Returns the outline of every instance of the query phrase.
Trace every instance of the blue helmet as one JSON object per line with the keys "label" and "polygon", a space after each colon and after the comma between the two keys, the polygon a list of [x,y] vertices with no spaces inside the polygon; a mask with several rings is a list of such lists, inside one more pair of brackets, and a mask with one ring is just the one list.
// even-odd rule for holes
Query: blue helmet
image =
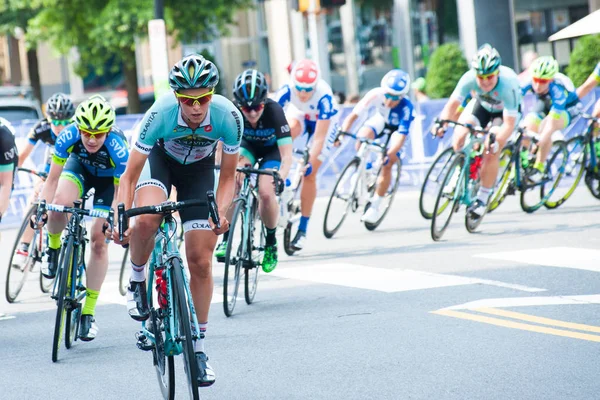
{"label": "blue helmet", "polygon": [[381,81],[381,87],[384,88],[385,92],[391,95],[398,96],[403,96],[409,92],[410,86],[410,76],[405,71],[398,69],[393,69],[384,76]]}

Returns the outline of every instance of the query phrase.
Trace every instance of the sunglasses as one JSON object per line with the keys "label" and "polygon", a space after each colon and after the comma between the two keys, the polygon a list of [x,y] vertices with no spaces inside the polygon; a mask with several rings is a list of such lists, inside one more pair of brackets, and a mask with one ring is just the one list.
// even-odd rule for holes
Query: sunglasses
{"label": "sunglasses", "polygon": [[396,101],[401,99],[401,96],[394,95],[386,93],[385,94],[385,98],[389,100]]}
{"label": "sunglasses", "polygon": [[197,104],[204,105],[211,101],[212,97],[214,93],[214,89],[199,96],[190,96],[182,94],[175,92],[177,99],[183,104],[189,106],[193,106]]}
{"label": "sunglasses", "polygon": [[538,84],[546,84],[550,82],[552,80],[550,79],[545,79],[533,77],[532,79],[533,81],[534,82]]}
{"label": "sunglasses", "polygon": [[88,138],[92,137],[96,139],[100,139],[106,135],[107,135],[110,130],[111,129],[99,130],[89,130],[79,127],[79,129],[81,136]]}
{"label": "sunglasses", "polygon": [[55,126],[66,126],[70,124],[71,123],[71,119],[59,120],[50,119],[51,124]]}
{"label": "sunglasses", "polygon": [[315,89],[311,87],[304,87],[296,85],[295,88],[297,91],[301,92],[303,91],[308,93],[313,91]]}
{"label": "sunglasses", "polygon": [[259,112],[264,109],[264,103],[262,103],[255,106],[241,106],[241,110],[245,113],[249,113],[253,111],[258,112]]}
{"label": "sunglasses", "polygon": [[478,79],[483,80],[491,80],[494,76],[498,75],[499,72],[498,71],[488,74],[478,74],[477,77]]}

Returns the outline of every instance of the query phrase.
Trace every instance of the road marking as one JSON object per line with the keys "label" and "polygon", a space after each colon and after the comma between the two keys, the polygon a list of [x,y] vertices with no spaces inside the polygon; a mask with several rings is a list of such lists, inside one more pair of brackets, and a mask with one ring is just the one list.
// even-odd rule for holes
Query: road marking
{"label": "road marking", "polygon": [[314,266],[286,268],[278,268],[269,275],[283,278],[364,289],[373,290],[390,293],[444,287],[477,284],[485,284],[505,287],[530,292],[544,291],[546,289],[534,288],[501,282],[482,279],[410,270],[400,270],[370,267],[361,265],[338,263],[340,264],[321,264]]}
{"label": "road marking", "polygon": [[512,311],[489,308],[482,308],[475,311],[515,319],[546,325],[591,332],[600,333],[600,327],[570,322],[563,321],[542,317],[535,316]]}
{"label": "road marking", "polygon": [[474,257],[511,261],[522,263],[563,268],[577,269],[600,272],[600,250],[582,248],[560,247],[554,247],[550,248],[543,248],[503,252],[479,254]]}
{"label": "road marking", "polygon": [[[457,318],[479,322],[509,328],[522,330],[539,333],[565,337],[596,342],[600,342],[600,336],[583,333],[564,330],[554,328],[528,324],[492,317],[447,309],[444,309],[431,312],[434,314]],[[482,310],[474,310],[478,311],[482,312]]]}
{"label": "road marking", "polygon": [[12,315],[0,314],[0,321],[4,320],[15,319],[16,317]]}
{"label": "road marking", "polygon": [[451,310],[471,310],[483,308],[498,308],[513,307],[534,306],[557,305],[597,304],[600,304],[600,293],[593,295],[556,296],[515,297],[513,298],[495,298],[479,300],[466,303],[445,308]]}

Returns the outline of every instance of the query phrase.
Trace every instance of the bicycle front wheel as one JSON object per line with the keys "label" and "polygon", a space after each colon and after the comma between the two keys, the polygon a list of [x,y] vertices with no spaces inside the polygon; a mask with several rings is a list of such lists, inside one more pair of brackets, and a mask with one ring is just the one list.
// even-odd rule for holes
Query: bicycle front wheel
{"label": "bicycle front wheel", "polygon": [[424,179],[421,189],[419,200],[419,208],[422,216],[426,219],[430,219],[432,218],[435,205],[440,186],[453,159],[454,151],[452,147],[449,147],[442,151],[433,162]]}
{"label": "bicycle front wheel", "polygon": [[36,212],[37,208],[34,204],[29,209],[24,218],[21,226],[15,240],[11,253],[7,269],[7,273],[5,287],[5,295],[8,302],[13,304],[23,287],[30,271],[34,267],[35,263],[33,248],[34,246],[30,243],[30,249],[23,265],[18,265],[14,264],[14,260],[16,252],[21,242],[21,239],[26,230],[29,225],[29,218]]}
{"label": "bicycle front wheel", "polygon": [[187,377],[190,396],[194,400],[199,399],[198,386],[198,381],[199,373],[194,348],[194,340],[191,329],[191,314],[188,308],[188,303],[186,293],[183,267],[178,258],[171,259],[174,281],[173,290],[175,298],[176,310],[176,317],[178,321],[179,333],[178,338],[181,345],[184,358],[184,367]]}
{"label": "bicycle front wheel", "polygon": [[[375,230],[382,222],[392,205],[394,198],[399,186],[402,167],[402,164],[400,158],[394,164],[391,169],[391,180],[385,195],[382,200],[380,206],[382,211],[380,218],[376,222],[372,223],[368,222],[364,222],[365,227],[370,231]],[[379,172],[378,178],[382,172],[382,168]]]}
{"label": "bicycle front wheel", "polygon": [[[561,205],[573,194],[579,183],[585,171],[585,167],[587,159],[587,152],[583,136],[576,136],[567,141],[566,145],[568,153],[568,157],[565,171],[559,184],[555,191],[544,204],[545,208],[552,209],[556,208]],[[545,186],[542,186],[542,197],[544,197]]]}
{"label": "bicycle front wheel", "polygon": [[165,333],[162,319],[158,316],[158,311],[151,307],[149,321],[151,323],[146,325],[147,329],[154,335],[154,346],[152,350],[154,360],[154,364],[160,388],[164,399],[171,400],[175,400],[175,382],[174,359],[173,355],[167,356],[165,352]]}
{"label": "bicycle front wheel", "polygon": [[251,249],[252,259],[252,263],[247,263],[244,266],[245,278],[244,276],[245,290],[245,300],[248,305],[252,303],[256,294],[257,290],[259,271],[263,261],[264,251],[266,240],[266,231],[258,212],[258,203],[256,197],[253,200],[252,216],[253,220],[250,230],[248,248]]}
{"label": "bicycle front wheel", "polygon": [[59,277],[57,299],[57,311],[55,321],[52,354],[52,361],[55,362],[58,360],[58,355],[60,348],[60,344],[63,333],[63,320],[65,319],[66,311],[66,299],[69,282],[69,275],[73,265],[74,238],[70,236],[65,247],[64,245],[59,258],[59,268],[57,273]]}
{"label": "bicycle front wheel", "polygon": [[514,164],[512,160],[514,150],[514,146],[506,146],[501,153],[499,163],[499,172],[495,187],[488,206],[488,212],[491,212],[498,208],[506,198],[509,186],[512,184],[515,169],[513,168]]}
{"label": "bicycle front wheel", "polygon": [[363,183],[358,181],[360,161],[360,158],[353,158],[346,166],[339,177],[330,196],[326,209],[323,224],[323,233],[326,238],[332,238],[342,225],[349,211],[353,205],[356,207],[357,199],[355,195],[357,187]]}
{"label": "bicycle front wheel", "polygon": [[454,159],[446,174],[438,193],[434,208],[434,212],[432,217],[431,230],[431,236],[434,241],[439,241],[442,237],[450,222],[453,215],[458,207],[461,196],[462,188],[462,170],[466,162],[463,154],[458,154]]}
{"label": "bicycle front wheel", "polygon": [[231,224],[229,230],[229,237],[226,249],[223,288],[223,304],[224,312],[227,317],[231,316],[235,307],[239,287],[240,273],[244,260],[248,259],[248,252],[246,244],[244,240],[244,231],[246,224],[244,212],[246,203],[242,200],[238,200],[235,206]]}

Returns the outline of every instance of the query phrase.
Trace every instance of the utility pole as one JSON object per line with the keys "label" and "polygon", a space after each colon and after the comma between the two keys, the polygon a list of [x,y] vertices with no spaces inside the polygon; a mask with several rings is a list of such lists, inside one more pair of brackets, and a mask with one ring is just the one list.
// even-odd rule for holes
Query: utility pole
{"label": "utility pole", "polygon": [[155,19],[149,21],[148,26],[152,76],[155,98],[159,97],[170,90],[168,79],[169,70],[168,59],[166,35],[166,29],[164,19],[164,0],[154,0],[154,11]]}

